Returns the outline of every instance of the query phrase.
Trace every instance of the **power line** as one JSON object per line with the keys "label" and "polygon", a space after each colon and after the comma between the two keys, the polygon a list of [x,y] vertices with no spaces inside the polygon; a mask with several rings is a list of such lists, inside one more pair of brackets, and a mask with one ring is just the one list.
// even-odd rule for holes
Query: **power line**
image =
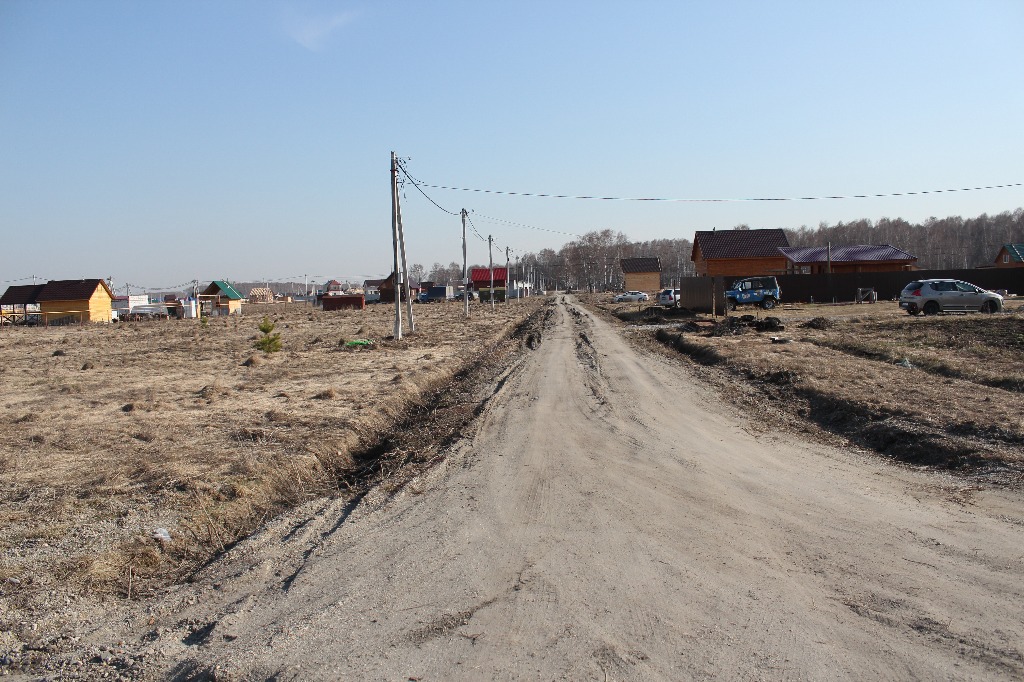
{"label": "power line", "polygon": [[457,187],[431,184],[423,182],[414,183],[422,193],[421,185],[426,188],[500,195],[546,198],[610,201],[658,202],[675,203],[712,203],[810,201],[848,199],[879,198],[974,191],[1007,188],[1024,186],[1024,183],[1012,183],[999,185],[931,190],[867,194],[833,195],[794,197],[707,198],[616,197],[608,196],[572,195],[524,192]]}

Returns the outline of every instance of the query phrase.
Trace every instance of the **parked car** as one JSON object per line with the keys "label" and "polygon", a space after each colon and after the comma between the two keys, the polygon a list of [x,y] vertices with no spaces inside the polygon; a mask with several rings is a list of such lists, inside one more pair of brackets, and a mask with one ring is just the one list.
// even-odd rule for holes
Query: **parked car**
{"label": "parked car", "polygon": [[901,292],[899,306],[911,315],[925,314],[930,315],[951,311],[996,313],[1003,309],[1003,296],[964,281],[952,279],[927,279],[911,281]]}
{"label": "parked car", "polygon": [[680,300],[680,289],[664,289],[658,294],[657,301],[659,305],[674,307]]}
{"label": "parked car", "polygon": [[626,302],[632,302],[649,301],[649,295],[643,292],[635,291],[629,291],[617,295],[613,298],[613,302],[617,303]]}
{"label": "parked car", "polygon": [[747,278],[735,281],[730,289],[724,292],[729,309],[735,309],[737,305],[746,304],[760,305],[763,309],[768,310],[774,308],[781,299],[781,291],[777,280],[773,275]]}

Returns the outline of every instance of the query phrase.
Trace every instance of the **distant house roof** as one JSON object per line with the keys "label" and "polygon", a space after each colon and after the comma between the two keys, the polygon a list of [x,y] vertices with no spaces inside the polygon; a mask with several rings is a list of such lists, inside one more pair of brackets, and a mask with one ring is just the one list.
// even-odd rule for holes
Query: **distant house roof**
{"label": "distant house roof", "polygon": [[657,257],[637,257],[635,258],[626,258],[620,259],[620,263],[623,273],[661,273],[660,259]]}
{"label": "distant house roof", "polygon": [[375,287],[379,287],[387,280],[383,279],[368,279],[364,281],[364,288]]}
{"label": "distant house roof", "polygon": [[778,257],[779,255],[778,247],[789,247],[788,240],[782,228],[766,229],[705,231],[696,231],[691,259],[695,261],[698,247],[703,260],[721,259]]}
{"label": "distant house roof", "polygon": [[[478,282],[489,284],[491,279],[490,268],[472,268],[470,275],[470,279],[474,284]],[[493,277],[496,282],[504,282],[507,278],[507,269],[503,267],[495,267],[493,270]]]}
{"label": "distant house roof", "polygon": [[[887,244],[881,245],[867,245],[833,246],[831,250],[831,261],[836,263],[847,262],[916,261],[916,257],[902,250]],[[781,247],[777,250],[785,255],[787,259],[796,264],[826,263],[829,259],[829,248],[825,246],[813,247]]]}
{"label": "distant house roof", "polygon": [[38,293],[42,290],[45,285],[41,284],[35,285],[23,285],[9,286],[0,299],[0,305],[24,305],[35,304]]}
{"label": "distant house roof", "polygon": [[203,295],[217,295],[218,291],[230,300],[242,300],[244,297],[228,282],[220,280],[215,280],[203,291]]}
{"label": "distant house roof", "polygon": [[1024,243],[1011,243],[1002,245],[1009,255],[1011,260],[1015,262],[1024,262]]}

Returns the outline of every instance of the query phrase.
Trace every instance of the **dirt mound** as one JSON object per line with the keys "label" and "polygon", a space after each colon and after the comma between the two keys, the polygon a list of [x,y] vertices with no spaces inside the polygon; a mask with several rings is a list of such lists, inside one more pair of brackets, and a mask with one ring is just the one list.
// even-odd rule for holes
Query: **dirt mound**
{"label": "dirt mound", "polygon": [[835,321],[831,319],[823,317],[816,317],[798,326],[802,328],[821,330],[825,330],[833,328],[835,325]]}

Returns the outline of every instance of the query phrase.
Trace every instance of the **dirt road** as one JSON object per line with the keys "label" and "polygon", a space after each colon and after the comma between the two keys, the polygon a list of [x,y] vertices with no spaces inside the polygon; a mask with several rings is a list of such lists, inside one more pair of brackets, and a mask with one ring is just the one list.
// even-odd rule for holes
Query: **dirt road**
{"label": "dirt road", "polygon": [[1017,493],[971,489],[951,478],[892,466],[870,456],[828,448],[785,434],[751,435],[741,417],[672,362],[636,352],[609,323],[593,317],[569,299],[558,304],[540,345],[507,375],[472,433],[441,464],[388,499],[378,490],[354,505],[324,501],[274,523],[210,568],[200,584],[176,589],[135,634],[148,632],[133,646],[150,677],[192,679],[214,669],[218,679],[567,679],[571,680],[788,679],[1019,679],[1024,673],[1024,506]]}

